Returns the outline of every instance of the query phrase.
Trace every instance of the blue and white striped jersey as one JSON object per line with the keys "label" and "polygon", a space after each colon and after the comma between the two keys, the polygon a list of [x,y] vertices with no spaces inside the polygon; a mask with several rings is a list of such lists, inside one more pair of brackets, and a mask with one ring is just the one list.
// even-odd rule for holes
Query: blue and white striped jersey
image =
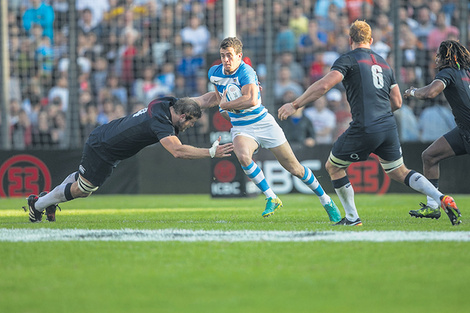
{"label": "blue and white striped jersey", "polygon": [[[251,66],[242,61],[238,69],[232,75],[225,75],[224,73],[222,64],[212,66],[208,72],[209,81],[213,83],[221,98],[228,84],[234,84],[242,88],[244,85],[253,84],[259,85],[257,74]],[[264,118],[268,113],[267,109],[262,104],[260,91],[258,94],[258,103],[254,106],[248,109],[232,111],[227,111],[233,126],[243,126],[252,124],[257,122]],[[220,112],[224,111],[219,107]]]}

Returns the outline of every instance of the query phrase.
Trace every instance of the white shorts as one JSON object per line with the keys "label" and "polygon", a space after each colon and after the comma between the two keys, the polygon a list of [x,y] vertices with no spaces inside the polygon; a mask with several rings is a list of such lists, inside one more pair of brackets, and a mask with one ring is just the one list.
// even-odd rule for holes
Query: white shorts
{"label": "white shorts", "polygon": [[231,128],[232,142],[236,136],[242,136],[249,137],[253,139],[262,147],[267,149],[277,147],[281,145],[287,141],[287,140],[281,127],[277,123],[273,116],[268,113],[261,121],[254,123],[250,125],[242,126],[234,126]]}

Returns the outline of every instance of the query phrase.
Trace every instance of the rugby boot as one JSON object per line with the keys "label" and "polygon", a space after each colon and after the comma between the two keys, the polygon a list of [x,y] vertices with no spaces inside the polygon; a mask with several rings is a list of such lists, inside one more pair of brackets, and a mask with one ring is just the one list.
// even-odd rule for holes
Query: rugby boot
{"label": "rugby boot", "polygon": [[423,218],[439,219],[441,215],[440,209],[439,207],[434,209],[423,203],[420,203],[421,208],[417,210],[410,210],[409,213],[410,215],[415,217],[418,218]]}
{"label": "rugby boot", "polygon": [[267,199],[266,207],[262,214],[263,217],[268,217],[274,214],[274,212],[278,209],[283,206],[282,202],[279,197],[275,198],[270,198],[272,197],[268,198]]}
{"label": "rugby boot", "polygon": [[443,195],[441,198],[441,206],[442,208],[448,216],[452,224],[453,225],[457,225],[461,223],[461,213],[456,204],[454,200],[451,196]]}

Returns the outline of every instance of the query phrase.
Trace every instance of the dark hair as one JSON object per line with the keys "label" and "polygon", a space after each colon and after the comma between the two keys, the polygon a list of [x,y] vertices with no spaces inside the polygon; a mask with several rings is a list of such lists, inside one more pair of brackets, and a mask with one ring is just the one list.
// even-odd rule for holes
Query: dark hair
{"label": "dark hair", "polygon": [[200,107],[196,101],[188,97],[184,97],[186,98],[181,98],[177,100],[173,106],[174,109],[177,114],[185,114],[186,116],[186,120],[198,119],[202,116],[202,111]]}
{"label": "dark hair", "polygon": [[242,53],[243,44],[242,43],[237,37],[226,37],[220,44],[220,49],[226,49],[230,47],[232,47],[233,48],[235,53],[237,54]]}
{"label": "dark hair", "polygon": [[466,47],[457,41],[453,40],[446,40],[441,43],[438,50],[437,55],[441,61],[438,67],[439,71],[445,68],[449,67],[459,69],[470,69],[470,54]]}

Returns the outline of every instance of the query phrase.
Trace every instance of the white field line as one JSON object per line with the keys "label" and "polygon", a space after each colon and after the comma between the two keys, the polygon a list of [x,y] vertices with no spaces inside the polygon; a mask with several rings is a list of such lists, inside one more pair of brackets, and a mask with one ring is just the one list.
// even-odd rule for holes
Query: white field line
{"label": "white field line", "polygon": [[283,242],[305,242],[320,241],[343,242],[355,241],[374,242],[405,242],[428,241],[451,241],[470,242],[470,232],[466,231],[443,232],[403,231],[323,231],[319,232],[311,231],[252,231],[248,230],[242,231],[198,230],[168,229],[154,230],[140,230],[132,229],[110,230],[64,229],[10,229],[0,228],[0,242],[28,242],[51,241],[153,241],[157,242],[166,241],[196,242],[200,241],[229,242],[258,242],[262,241]]}

